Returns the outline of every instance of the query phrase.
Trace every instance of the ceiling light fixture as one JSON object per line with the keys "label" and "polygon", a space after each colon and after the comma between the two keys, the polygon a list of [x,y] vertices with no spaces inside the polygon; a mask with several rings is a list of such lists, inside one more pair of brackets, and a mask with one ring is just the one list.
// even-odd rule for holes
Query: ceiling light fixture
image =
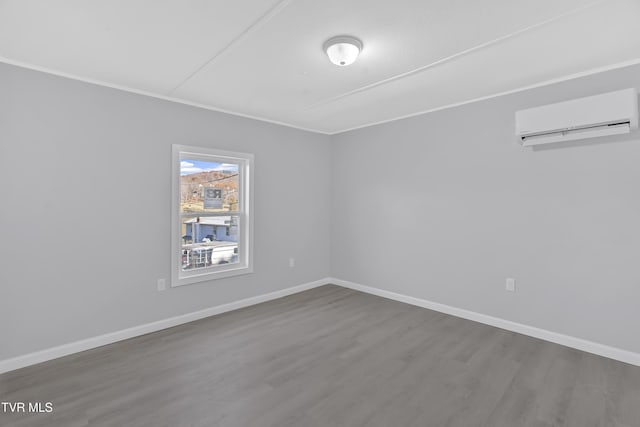
{"label": "ceiling light fixture", "polygon": [[363,47],[362,42],[357,38],[349,36],[336,36],[324,42],[323,49],[333,64],[340,66],[346,66],[352,64],[357,58]]}

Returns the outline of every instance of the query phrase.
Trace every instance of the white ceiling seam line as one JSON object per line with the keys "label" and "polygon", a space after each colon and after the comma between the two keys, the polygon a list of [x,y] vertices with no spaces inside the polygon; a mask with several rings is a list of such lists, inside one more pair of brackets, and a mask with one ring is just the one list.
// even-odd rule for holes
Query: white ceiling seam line
{"label": "white ceiling seam line", "polygon": [[583,11],[605,1],[606,0],[596,0],[548,19],[515,31],[456,53],[415,69],[386,78],[324,100],[306,106],[303,110],[309,110],[323,106],[347,97],[376,88],[377,87],[414,75],[435,67],[444,63],[449,62],[463,56],[488,47],[527,32]]}
{"label": "white ceiling seam line", "polygon": [[154,92],[146,91],[112,83],[80,76],[73,74],[12,59],[0,55],[0,63],[44,73],[68,79],[139,95],[188,106],[244,118],[303,131],[319,134],[328,135],[332,134],[326,131],[297,125],[264,117],[256,116],[235,111],[212,106],[180,98],[173,97]]}
{"label": "white ceiling seam line", "polygon": [[521,92],[564,82],[596,74],[636,65],[640,65],[640,57],[634,59],[611,65],[604,66],[589,70],[576,73],[513,89],[497,93],[487,95],[442,106],[387,119],[371,122],[340,130],[329,132],[328,135],[336,135],[387,123],[398,121],[443,110],[454,108],[477,102],[488,100]]}
{"label": "white ceiling seam line", "polygon": [[294,1],[295,0],[282,0],[274,6],[252,23],[247,28],[234,38],[225,46],[220,50],[212,55],[209,59],[199,66],[169,91],[165,94],[169,96],[189,81],[210,64],[247,38],[261,27],[267,23]]}

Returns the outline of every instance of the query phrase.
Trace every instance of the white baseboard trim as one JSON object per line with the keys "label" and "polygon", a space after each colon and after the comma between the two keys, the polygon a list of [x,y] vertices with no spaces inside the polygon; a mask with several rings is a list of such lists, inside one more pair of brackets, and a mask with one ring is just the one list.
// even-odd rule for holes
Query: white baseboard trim
{"label": "white baseboard trim", "polygon": [[462,318],[474,321],[558,344],[630,364],[640,366],[640,354],[602,344],[550,331],[527,325],[455,307],[397,293],[367,286],[331,277],[330,283],[344,287],[389,299],[429,309]]}
{"label": "white baseboard trim", "polygon": [[276,291],[189,313],[117,331],[46,349],[0,361],[0,374],[65,356],[124,340],[154,332],[208,317],[283,297],[331,283],[329,277],[319,280]]}
{"label": "white baseboard trim", "polygon": [[336,278],[325,278],[319,280],[280,290],[185,314],[78,341],[0,361],[0,374],[65,356],[176,326],[219,314],[280,298],[328,284],[332,284],[436,311],[526,335],[627,363],[640,367],[640,354],[598,343],[546,330],[471,311],[393,292],[363,285]]}

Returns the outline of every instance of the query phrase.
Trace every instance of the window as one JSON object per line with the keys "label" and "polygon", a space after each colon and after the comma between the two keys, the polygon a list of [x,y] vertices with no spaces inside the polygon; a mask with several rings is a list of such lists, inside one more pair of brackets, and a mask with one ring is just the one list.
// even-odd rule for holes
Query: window
{"label": "window", "polygon": [[172,287],[252,272],[252,181],[253,155],[191,146],[173,145],[172,150],[173,171],[172,198]]}

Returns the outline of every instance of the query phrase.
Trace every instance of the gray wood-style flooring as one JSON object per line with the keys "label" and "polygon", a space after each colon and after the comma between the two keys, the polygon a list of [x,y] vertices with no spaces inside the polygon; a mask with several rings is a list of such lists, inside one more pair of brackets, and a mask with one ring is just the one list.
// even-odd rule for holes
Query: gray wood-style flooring
{"label": "gray wood-style flooring", "polygon": [[331,285],[15,371],[0,376],[0,401],[23,402],[53,402],[52,414],[7,414],[0,411],[1,427],[34,426],[256,426],[261,427],[370,426],[393,427],[418,426],[487,426],[491,427],[544,426],[640,426],[640,368],[455,317]]}

